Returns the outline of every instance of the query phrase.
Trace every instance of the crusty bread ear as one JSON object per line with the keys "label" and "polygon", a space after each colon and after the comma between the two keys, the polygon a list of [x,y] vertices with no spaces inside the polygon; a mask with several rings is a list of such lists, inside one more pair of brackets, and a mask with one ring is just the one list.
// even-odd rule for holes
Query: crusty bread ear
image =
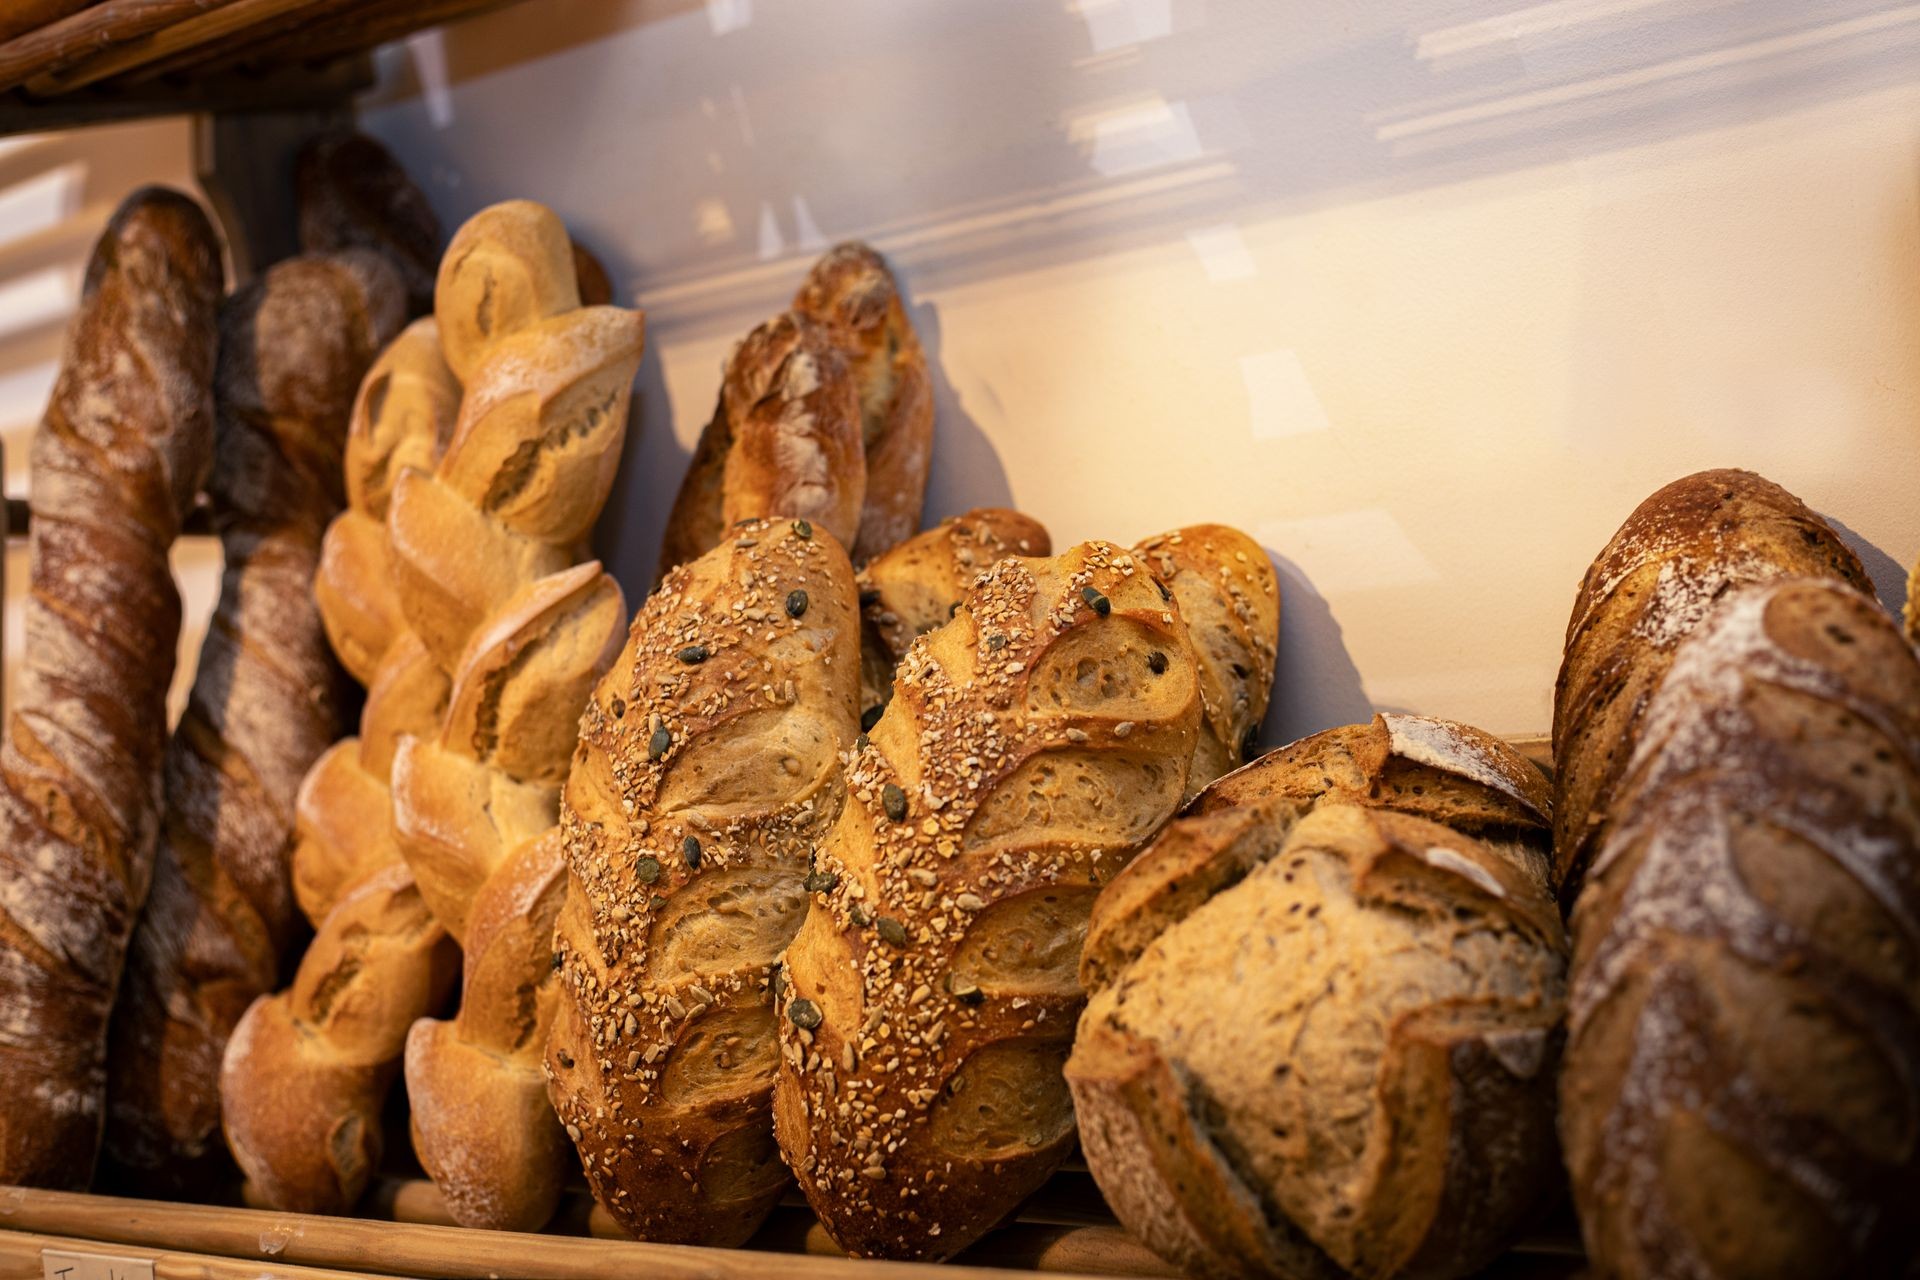
{"label": "crusty bread ear", "polygon": [[[1663,668],[1617,754],[1602,833],[1572,919],[1576,946],[1560,1128],[1587,1250],[1602,1273],[1623,1277],[1902,1274],[1920,1236],[1908,1191],[1920,1169],[1911,1120],[1920,1114],[1920,963],[1910,939],[1920,936],[1920,659],[1879,604],[1844,581],[1826,577],[1782,579],[1732,589],[1670,651],[1631,658]],[[1724,568],[1705,558],[1670,570],[1716,582]],[[1752,546],[1764,530],[1724,531],[1727,542]]]}
{"label": "crusty bread ear", "polygon": [[774,1055],[771,967],[804,915],[808,856],[841,804],[840,755],[855,736],[858,669],[856,589],[847,555],[824,529],[801,520],[759,520],[738,527],[724,544],[672,573],[639,611],[622,652],[586,707],[562,811],[571,884],[556,935],[564,991],[546,1052],[553,1104],[579,1149],[596,1197],[626,1230],[650,1240],[738,1246],[754,1232],[788,1184],[768,1124]]}
{"label": "crusty bread ear", "polygon": [[57,382],[31,446],[31,593],[26,605],[26,649],[0,755],[0,1005],[10,1032],[0,1043],[0,1183],[85,1189],[91,1179],[102,1127],[108,1023],[131,931],[147,894],[159,827],[167,708],[181,608],[166,556],[207,471],[212,447],[217,308],[223,288],[220,242],[198,204],[172,191],[149,187],[133,194],[117,210],[92,252]]}
{"label": "crusty bread ear", "polygon": [[1243,763],[1257,752],[1259,727],[1265,716],[1274,678],[1281,605],[1277,578],[1263,548],[1244,533],[1225,525],[1203,524],[1174,530],[1136,543],[1135,552],[1177,599],[1199,656],[1205,717],[1188,785],[1190,796]]}
{"label": "crusty bread ear", "polygon": [[1323,802],[1290,827],[1273,855],[1163,932],[1088,1003],[1067,1069],[1090,1167],[1123,1224],[1188,1274],[1216,1276],[1468,1275],[1492,1259],[1553,1181],[1552,1077],[1565,994],[1566,937],[1539,865],[1543,842],[1537,827],[1532,849],[1496,846],[1406,813]]}
{"label": "crusty bread ear", "polygon": [[862,564],[909,538],[919,528],[931,457],[933,426],[933,398],[926,358],[900,298],[897,285],[883,258],[867,245],[851,241],[837,246],[817,260],[791,303],[794,310],[826,326],[845,355],[859,395],[866,483],[857,536],[848,546],[855,564]]}
{"label": "crusty bread ear", "polygon": [[434,292],[434,313],[448,366],[463,385],[470,382],[492,345],[544,318],[577,309],[580,301],[572,244],[560,219],[547,207],[530,200],[509,200],[482,209],[458,229],[441,260]]}
{"label": "crusty bread ear", "polygon": [[1060,1073],[1083,995],[1075,972],[1092,897],[1180,804],[1202,714],[1195,656],[1178,610],[1131,554],[1107,543],[1085,543],[1051,559],[1000,559],[949,622],[915,641],[901,666],[891,702],[847,768],[845,808],[815,856],[810,913],[787,951],[780,1015],[781,1061],[775,1092],[775,1134],[809,1201],[837,1242],[857,1255],[939,1259],[961,1250],[993,1226],[1054,1171],[1073,1145],[1073,1109]]}

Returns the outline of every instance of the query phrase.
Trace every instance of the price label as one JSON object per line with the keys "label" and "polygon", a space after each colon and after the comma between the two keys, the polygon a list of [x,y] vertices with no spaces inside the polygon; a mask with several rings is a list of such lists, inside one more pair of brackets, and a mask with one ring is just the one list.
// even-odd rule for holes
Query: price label
{"label": "price label", "polygon": [[150,1259],[52,1249],[43,1249],[43,1280],[154,1280],[154,1265]]}

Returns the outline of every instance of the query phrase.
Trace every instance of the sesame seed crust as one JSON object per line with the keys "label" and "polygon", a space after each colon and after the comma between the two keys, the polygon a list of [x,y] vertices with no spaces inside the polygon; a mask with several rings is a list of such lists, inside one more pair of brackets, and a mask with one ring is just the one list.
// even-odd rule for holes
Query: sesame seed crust
{"label": "sesame seed crust", "polygon": [[[624,651],[589,703],[561,809],[571,883],[556,938],[563,995],[546,1059],[550,1096],[578,1149],[595,1196],[624,1228],[643,1239],[728,1246],[744,1243],[775,1203],[788,1181],[767,1125],[774,1061],[774,961],[801,920],[809,854],[840,809],[840,757],[856,734],[858,666],[856,591],[847,553],[824,529],[783,518],[743,522],[717,549],[669,573],[635,620]],[[803,590],[809,605],[797,614],[786,603]]]}
{"label": "sesame seed crust", "polygon": [[[953,1255],[992,1226],[1052,1173],[1073,1145],[1072,1108],[1060,1073],[1083,997],[1075,971],[1091,898],[1179,805],[1202,716],[1196,658],[1178,611],[1131,552],[1096,541],[1052,559],[1001,559],[946,624],[916,640],[902,661],[888,709],[846,765],[846,803],[815,859],[811,912],[786,954],[775,1132],[808,1200],[839,1244],[857,1255],[931,1259]],[[1151,652],[1168,655],[1164,672],[1149,669]],[[1087,603],[1088,588],[1109,606],[1103,613]]]}

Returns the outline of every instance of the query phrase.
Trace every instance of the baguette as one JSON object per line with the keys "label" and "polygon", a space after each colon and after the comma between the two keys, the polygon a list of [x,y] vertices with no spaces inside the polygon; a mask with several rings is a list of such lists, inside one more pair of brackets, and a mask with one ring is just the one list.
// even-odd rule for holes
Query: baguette
{"label": "baguette", "polygon": [[941,1259],[967,1247],[1045,1180],[1073,1148],[1073,1113],[1061,1072],[1083,996],[1075,968],[1093,895],[1180,803],[1202,715],[1195,656],[1178,611],[1132,554],[1105,543],[1085,543],[1053,559],[1002,559],[948,624],[918,640],[902,665],[893,700],[847,768],[845,807],[816,856],[812,908],[786,954],[778,1024],[782,1045],[774,1108],[776,1136],[809,1202],[835,1240],[854,1255]]}
{"label": "baguette", "polygon": [[1051,539],[1041,523],[1016,511],[999,508],[977,508],[896,544],[870,559],[858,573],[862,618],[862,712],[870,721],[890,698],[895,670],[916,637],[947,623],[982,574],[1006,556],[1044,557],[1051,554]]}
{"label": "baguette", "polygon": [[178,193],[147,187],[123,202],[93,250],[59,376],[31,450],[31,582],[22,670],[0,757],[0,1084],[0,1183],[83,1189],[91,1177],[102,1133],[107,1028],[131,932],[146,897],[159,827],[169,685],[180,621],[179,598],[167,564],[168,550],[206,473],[210,457],[218,304],[223,284],[220,245],[201,208]]}
{"label": "baguette", "polygon": [[1507,746],[1468,727],[1416,717],[1376,716],[1371,724],[1321,732],[1217,781],[1157,837],[1096,901],[1080,972],[1092,994],[1066,1069],[1090,1169],[1125,1226],[1190,1275],[1315,1277],[1466,1274],[1487,1262],[1536,1203],[1553,1172],[1552,1083],[1564,997],[1566,939],[1546,883],[1547,819],[1544,778]]}
{"label": "baguette", "polygon": [[315,254],[361,249],[381,254],[400,274],[408,315],[418,315],[431,308],[443,229],[428,200],[389,151],[375,139],[356,131],[338,131],[317,137],[303,146],[295,161],[295,194],[300,244],[305,252]]}
{"label": "baguette", "polygon": [[1870,594],[1873,590],[1857,558],[1828,524],[1787,491],[1748,471],[1721,470],[1696,473],[1669,484],[1640,504],[1586,572],[1571,618],[1554,701],[1553,747],[1556,765],[1554,881],[1564,907],[1574,902],[1594,851],[1603,840],[1614,790],[1647,699],[1667,669],[1675,647],[1723,595],[1741,585],[1804,575],[1832,577]]}
{"label": "baguette", "polygon": [[1257,754],[1259,727],[1266,714],[1274,678],[1281,605],[1276,576],[1264,550],[1252,538],[1228,526],[1207,523],[1171,531],[1136,543],[1135,551],[1161,583],[1172,591],[1192,637],[1198,658],[1205,715],[1188,784],[1189,797]]}
{"label": "baguette", "polygon": [[164,817],[147,908],[134,934],[109,1039],[110,1064],[105,1157],[116,1182],[142,1191],[205,1192],[229,1166],[219,1135],[217,1071],[227,1035],[248,1003],[275,986],[298,932],[286,858],[296,792],[307,768],[343,730],[345,683],[330,658],[310,590],[322,532],[342,501],[341,460],[352,395],[374,354],[400,327],[405,302],[398,277],[383,257],[358,252],[282,262],[228,300],[221,313],[216,393],[216,454],[207,489],[225,558],[221,595],[204,641],[192,696],[168,748]]}
{"label": "baguette", "polygon": [[911,537],[919,527],[931,458],[933,419],[932,389],[924,352],[904,310],[893,275],[879,254],[864,244],[852,242],[836,246],[815,263],[792,302],[793,310],[828,327],[847,359],[859,393],[862,449],[866,478],[857,535],[848,546],[855,564],[863,564]]}
{"label": "baguette", "polygon": [[638,614],[623,652],[588,704],[562,810],[570,882],[556,937],[564,996],[549,1039],[546,1063],[552,1102],[579,1151],[595,1196],[623,1228],[649,1240],[738,1246],[753,1233],[788,1183],[768,1126],[775,1049],[770,971],[804,914],[807,857],[840,805],[839,756],[855,735],[858,669],[856,588],[846,552],[822,529],[797,521],[750,521],[714,551],[671,573]]}
{"label": "baguette", "polygon": [[1730,591],[1671,653],[1625,745],[1600,847],[1573,915],[1575,955],[1561,1131],[1586,1244],[1597,1273],[1608,1277],[1900,1275],[1920,1242],[1911,1209],[1920,1163],[1913,1127],[1920,1105],[1920,809],[1920,661],[1879,606],[1844,583],[1828,578],[1776,580]]}

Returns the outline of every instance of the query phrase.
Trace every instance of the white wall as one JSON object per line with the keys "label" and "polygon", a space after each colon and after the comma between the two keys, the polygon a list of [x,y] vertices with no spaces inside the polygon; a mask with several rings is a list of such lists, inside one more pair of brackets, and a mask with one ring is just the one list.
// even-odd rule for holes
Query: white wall
{"label": "white wall", "polygon": [[1901,598],[1899,565],[1920,552],[1920,7],[1847,0],[1504,0],[1285,5],[1259,0],[537,0],[388,51],[384,92],[363,118],[415,168],[450,225],[489,201],[524,194],[555,205],[650,316],[639,435],[604,535],[630,593],[649,580],[660,526],[732,339],[784,302],[816,250],[839,237],[867,236],[893,257],[940,373],[931,515],[1009,500],[1047,521],[1058,540],[1129,539],[1181,522],[1218,518],[1256,532],[1284,572],[1286,617],[1272,741],[1391,707],[1454,715],[1509,734],[1544,730],[1566,613],[1583,568],[1630,507],[1659,484],[1697,467],[1745,464],[1784,483],[1851,530],[1891,605]]}

